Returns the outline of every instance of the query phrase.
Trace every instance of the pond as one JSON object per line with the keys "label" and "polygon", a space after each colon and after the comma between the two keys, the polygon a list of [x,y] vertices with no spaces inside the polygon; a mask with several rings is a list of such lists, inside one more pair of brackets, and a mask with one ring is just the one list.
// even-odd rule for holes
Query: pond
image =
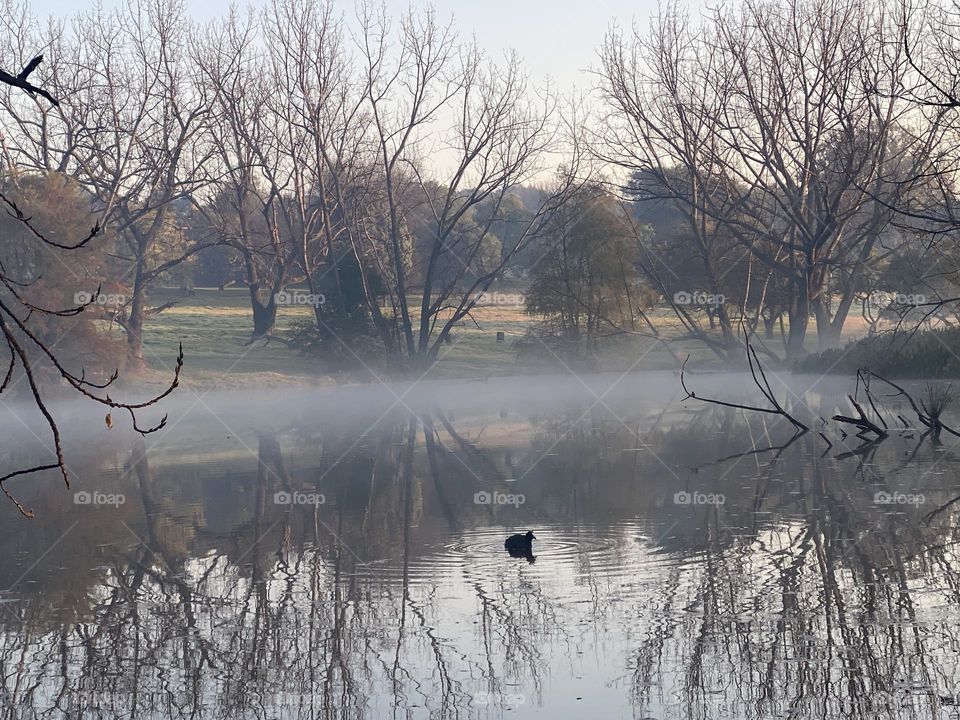
{"label": "pond", "polygon": [[[9,502],[0,503],[0,658],[4,717],[243,718],[960,718],[960,574],[956,438],[898,429],[881,443],[865,443],[826,418],[849,411],[853,379],[788,376],[775,381],[777,396],[813,429],[798,438],[784,418],[686,399],[676,374],[666,372],[218,394],[183,391],[169,406],[169,427],[144,439],[86,405],[62,405],[71,489],[53,473],[12,482],[7,486],[37,517],[25,520]],[[45,436],[33,417],[5,418],[2,465],[13,467],[43,457]],[[710,397],[762,404],[748,375],[690,375],[688,385]],[[902,400],[888,399],[881,410],[891,426],[918,425]],[[506,553],[504,538],[531,530],[536,534],[530,552]]]}

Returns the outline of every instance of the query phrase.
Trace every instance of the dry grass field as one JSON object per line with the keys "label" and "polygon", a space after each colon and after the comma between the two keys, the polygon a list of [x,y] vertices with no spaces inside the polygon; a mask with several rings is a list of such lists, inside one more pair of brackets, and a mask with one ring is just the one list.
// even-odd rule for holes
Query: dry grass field
{"label": "dry grass field", "polygon": [[[241,287],[222,290],[198,289],[190,296],[175,290],[159,290],[150,297],[153,304],[175,300],[178,304],[149,320],[145,332],[144,355],[149,368],[145,378],[150,384],[163,382],[173,366],[179,341],[183,343],[185,357],[184,384],[199,388],[238,388],[256,386],[269,387],[293,384],[323,384],[376,381],[381,371],[361,365],[346,373],[333,371],[322,359],[308,356],[279,342],[247,343],[252,325],[247,291]],[[535,340],[526,341],[527,352],[519,353],[516,344],[535,322],[516,301],[475,308],[472,321],[464,321],[454,334],[452,342],[442,348],[439,362],[427,373],[426,378],[475,378],[543,372],[584,371]],[[637,335],[605,338],[598,354],[599,363],[589,369],[617,371],[676,368],[677,361],[660,342]],[[699,342],[676,340],[670,345],[678,359],[690,354],[692,366],[711,364],[712,358]],[[282,307],[278,313],[277,334],[288,333],[299,320],[308,321],[310,310],[305,307]],[[676,338],[681,332],[675,317],[666,309],[650,315],[662,335]],[[863,333],[858,318],[851,318],[847,334],[851,339]],[[511,289],[493,297],[509,301]],[[497,331],[505,333],[505,343],[496,343]],[[777,340],[770,345],[776,353],[783,348]],[[118,338],[123,331],[115,327]]]}

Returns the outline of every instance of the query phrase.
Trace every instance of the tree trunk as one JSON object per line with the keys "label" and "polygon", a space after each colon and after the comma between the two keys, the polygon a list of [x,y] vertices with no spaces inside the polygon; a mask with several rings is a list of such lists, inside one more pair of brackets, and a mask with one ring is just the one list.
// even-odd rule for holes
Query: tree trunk
{"label": "tree trunk", "polygon": [[817,342],[818,350],[824,350],[829,346],[830,324],[830,311],[828,305],[829,299],[825,302],[822,297],[818,297],[811,302],[811,307],[815,320],[817,335]]}
{"label": "tree trunk", "polygon": [[808,278],[805,274],[799,278],[794,279],[792,284],[794,288],[787,312],[789,327],[786,348],[787,359],[792,360],[801,358],[806,354],[805,341],[810,315],[810,307]]}
{"label": "tree trunk", "polygon": [[272,293],[265,303],[259,299],[258,287],[254,286],[250,286],[250,292],[253,315],[253,329],[251,340],[255,340],[269,335],[272,331],[275,325],[276,320],[277,308],[274,295]]}
{"label": "tree trunk", "polygon": [[852,288],[852,278],[851,285],[844,292],[832,317],[826,316],[822,325],[820,315],[817,316],[818,342],[820,351],[827,349],[837,347],[841,344],[843,328],[855,298],[855,293]]}
{"label": "tree trunk", "polygon": [[[401,315],[403,336],[406,342],[407,355],[411,360],[415,359],[416,349],[411,318],[409,312],[404,260],[402,250],[401,226],[396,200],[394,193],[392,173],[388,171],[384,178],[386,186],[390,226],[390,239],[397,285],[397,296]],[[391,167],[384,155],[385,167]]]}
{"label": "tree trunk", "polygon": [[146,286],[142,266],[138,264],[133,289],[134,294],[129,307],[129,316],[124,323],[127,339],[127,369],[136,371],[143,368],[145,364],[142,351],[146,298]]}

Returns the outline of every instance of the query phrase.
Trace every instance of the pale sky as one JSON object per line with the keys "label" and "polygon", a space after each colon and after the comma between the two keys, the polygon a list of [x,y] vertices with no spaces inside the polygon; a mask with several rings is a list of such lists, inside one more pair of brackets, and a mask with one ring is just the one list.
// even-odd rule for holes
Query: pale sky
{"label": "pale sky", "polygon": [[[596,65],[596,50],[613,21],[627,28],[635,20],[645,29],[651,15],[657,12],[658,0],[493,0],[473,1],[463,0],[432,0],[440,18],[453,17],[462,36],[475,36],[480,46],[493,54],[511,48],[519,52],[532,79],[538,85],[549,74],[558,90],[569,91],[573,85],[585,89],[590,85],[590,79],[582,72],[585,68]],[[31,6],[36,15],[69,15],[93,5],[94,0],[31,0]],[[184,0],[195,19],[204,20],[226,12],[232,3],[228,0]],[[386,0],[388,8],[398,13],[408,6],[407,0]],[[337,4],[348,17],[354,10],[354,0],[337,0]],[[122,0],[101,0],[106,9],[116,5]],[[247,2],[237,2],[242,8]]]}

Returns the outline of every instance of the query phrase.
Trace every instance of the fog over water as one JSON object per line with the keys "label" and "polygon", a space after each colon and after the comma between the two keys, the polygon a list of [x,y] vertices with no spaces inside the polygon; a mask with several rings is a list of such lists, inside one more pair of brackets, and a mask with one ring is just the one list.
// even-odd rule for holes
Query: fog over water
{"label": "fog over water", "polygon": [[[677,371],[651,371],[631,374],[609,373],[576,376],[566,373],[472,380],[418,381],[362,384],[319,388],[286,387],[237,391],[181,388],[161,404],[144,413],[144,425],[151,424],[167,413],[170,425],[157,441],[171,440],[177,426],[204,423],[212,417],[219,424],[255,432],[269,422],[275,430],[293,421],[337,422],[341,424],[372,422],[389,410],[397,408],[415,412],[434,411],[481,413],[508,411],[551,411],[585,402],[589,406],[634,412],[678,409],[684,395]],[[747,373],[714,372],[704,375],[687,374],[691,389],[709,393],[762,400]],[[854,387],[846,379],[786,374],[773,377],[774,385],[789,397],[818,396],[823,390],[843,396]],[[79,434],[85,439],[108,436],[108,429],[93,419],[100,419],[100,408],[82,400],[55,403],[59,416],[68,417],[67,434]],[[33,406],[6,399],[3,407],[8,411],[0,415],[0,428],[24,428],[25,423],[41,434]],[[151,395],[133,390],[127,392],[134,397]],[[807,410],[798,401],[798,414]]]}
{"label": "fog over water", "polygon": [[[50,473],[9,485],[37,517],[29,521],[1,503],[5,552],[0,567],[0,652],[6,717],[419,718],[603,718],[948,717],[957,700],[960,576],[951,478],[958,463],[953,441],[904,430],[868,447],[832,423],[788,443],[794,431],[784,419],[684,399],[676,373],[556,376],[249,392],[178,393],[163,405],[170,422],[163,432],[141,439],[120,420],[108,431],[99,410],[75,402],[56,407],[64,429],[72,488]],[[798,419],[848,412],[852,380],[790,376],[771,382]],[[747,374],[688,375],[688,387],[708,397],[761,404]],[[12,465],[42,458],[42,426],[25,427],[8,411],[3,462]],[[530,552],[511,557],[503,548],[507,535],[531,529],[537,535]],[[889,418],[907,411],[892,401],[883,408]]]}

